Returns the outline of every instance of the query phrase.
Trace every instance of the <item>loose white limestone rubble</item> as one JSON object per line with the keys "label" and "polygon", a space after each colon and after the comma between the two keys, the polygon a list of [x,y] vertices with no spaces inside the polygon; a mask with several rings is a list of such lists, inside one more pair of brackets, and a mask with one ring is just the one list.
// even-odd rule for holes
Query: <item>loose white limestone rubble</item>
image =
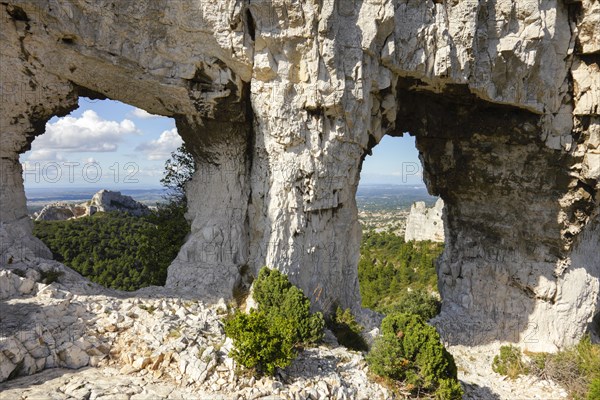
{"label": "loose white limestone rubble", "polygon": [[494,343],[487,345],[470,347],[462,346],[451,346],[447,349],[454,355],[458,368],[458,376],[465,390],[464,400],[497,399],[505,399],[509,400],[524,399],[556,400],[569,398],[568,391],[551,381],[540,379],[531,375],[522,375],[513,380],[493,372],[492,365],[494,357],[499,354],[499,343]]}
{"label": "loose white limestone rubble", "polygon": [[551,350],[576,342],[589,329],[598,329],[592,321],[599,312],[599,228],[598,131],[600,124],[598,85],[599,7],[597,1],[428,0],[318,1],[259,0],[223,1],[161,0],[135,2],[7,0],[0,5],[2,53],[0,131],[0,222],[10,237],[19,237],[38,255],[50,254],[32,238],[18,158],[51,117],[76,109],[78,96],[115,99],[176,120],[178,131],[197,159],[199,170],[187,190],[192,234],[169,270],[167,287],[193,290],[208,301],[231,297],[233,289],[265,264],[284,271],[310,296],[317,308],[329,312],[337,304],[361,312],[356,268],[361,235],[354,198],[363,158],[386,135],[415,134],[429,191],[444,199],[447,223],[445,252],[438,268],[443,310],[436,323],[444,335],[461,344],[487,343],[496,340],[518,341],[533,350]]}
{"label": "loose white limestone rubble", "polygon": [[407,219],[405,233],[405,241],[423,241],[427,240],[435,242],[444,242],[444,230],[443,211],[444,205],[442,199],[438,199],[432,208],[427,208],[426,203],[421,201],[416,202],[412,205]]}
{"label": "loose white limestone rubble", "polygon": [[[215,305],[207,305],[187,294],[156,287],[146,288],[133,293],[113,291],[95,285],[59,263],[40,259],[14,261],[0,273],[0,380],[1,399],[128,399],[283,399],[391,399],[391,392],[374,381],[370,376],[363,354],[339,346],[331,333],[327,332],[325,342],[317,347],[302,349],[292,364],[272,377],[257,378],[242,373],[228,354],[232,347],[232,341],[224,336],[222,319],[228,312],[228,305],[222,300]],[[527,378],[512,382],[506,381],[491,371],[491,357],[499,346],[489,346],[485,349],[458,348],[451,350],[455,353],[468,398],[479,399],[497,393],[501,399],[512,399],[516,396],[535,399],[566,398],[564,390],[550,382]]]}
{"label": "loose white limestone rubble", "polygon": [[[289,398],[328,398],[345,399],[364,398],[385,399],[391,396],[386,389],[368,379],[366,364],[362,354],[340,347],[330,333],[328,344],[302,351],[294,363],[275,378],[256,378],[239,373],[233,360],[227,356],[233,343],[224,336],[222,319],[229,312],[224,300],[213,306],[208,306],[197,300],[162,288],[146,288],[134,293],[111,291],[90,283],[59,263],[39,260],[12,262],[10,268],[0,272],[0,310],[2,331],[0,335],[0,382],[23,375],[29,375],[50,368],[78,369],[87,366],[98,367],[99,371],[86,371],[79,375],[69,374],[70,383],[44,385],[44,392],[56,391],[56,398],[83,398],[93,392],[98,396],[124,395],[142,398],[159,389],[159,399],[175,393],[195,393],[191,398],[235,398],[250,399],[273,395]],[[31,398],[37,391],[28,387],[40,377],[26,379],[27,386],[11,390],[9,385],[2,388],[3,397],[11,393],[17,398]],[[57,281],[48,284],[39,282],[52,270]],[[131,381],[131,386],[124,394],[114,389]],[[99,382],[94,381],[95,376],[102,377]]]}

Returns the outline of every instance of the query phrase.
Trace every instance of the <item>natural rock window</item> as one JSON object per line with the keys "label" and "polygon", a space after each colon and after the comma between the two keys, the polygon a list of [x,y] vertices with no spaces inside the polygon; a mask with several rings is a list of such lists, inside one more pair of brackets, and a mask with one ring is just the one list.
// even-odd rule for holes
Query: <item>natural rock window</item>
{"label": "natural rock window", "polygon": [[[104,101],[81,97],[78,109],[63,117],[54,117],[46,124],[44,133],[34,139],[30,150],[20,155],[29,215],[34,221],[34,233],[52,251],[54,259],[64,263],[94,282],[116,289],[133,290],[150,285],[164,285],[168,266],[175,257],[189,228],[185,217],[185,199],[181,197],[183,187],[165,187],[162,182],[165,176],[165,161],[181,148],[183,143],[175,127],[174,121],[116,101]],[[193,164],[172,159],[180,184],[192,171]]]}
{"label": "natural rock window", "polygon": [[497,340],[518,342],[530,350],[551,350],[574,343],[586,332],[599,308],[600,245],[598,152],[599,112],[597,1],[514,2],[506,0],[480,2],[382,1],[296,2],[112,2],[110,9],[93,2],[4,1],[0,6],[2,43],[0,143],[0,236],[6,239],[1,250],[19,249],[20,257],[43,255],[32,239],[18,157],[53,115],[63,115],[76,107],[78,96],[115,99],[176,120],[178,130],[200,166],[189,187],[191,235],[170,268],[166,286],[200,294],[206,301],[230,296],[246,270],[254,274],[264,264],[285,272],[311,299],[317,309],[327,310],[335,303],[358,310],[360,302],[356,272],[360,235],[355,196],[362,156],[385,135],[415,134],[429,192],[444,199],[448,235],[439,270],[443,308],[436,323],[444,339],[452,343],[481,344]]}
{"label": "natural rock window", "polygon": [[443,201],[441,201],[435,210],[429,211],[427,207],[433,207],[436,203],[437,197],[429,195],[423,179],[423,170],[418,151],[415,146],[415,138],[406,132],[403,137],[386,136],[365,155],[361,168],[361,178],[357,191],[357,204],[359,212],[359,218],[363,231],[373,230],[377,232],[389,231],[408,240],[430,240],[438,242],[444,242],[444,235],[442,217]]}

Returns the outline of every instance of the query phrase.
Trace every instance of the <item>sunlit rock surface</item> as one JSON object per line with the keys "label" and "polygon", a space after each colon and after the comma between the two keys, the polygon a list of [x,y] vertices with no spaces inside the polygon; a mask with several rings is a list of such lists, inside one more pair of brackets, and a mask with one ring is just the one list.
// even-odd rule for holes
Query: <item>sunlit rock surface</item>
{"label": "sunlit rock surface", "polygon": [[598,328],[600,257],[598,136],[600,128],[598,70],[598,1],[591,1],[363,1],[139,1],[135,2],[6,0],[0,5],[2,50],[0,135],[0,222],[9,242],[0,244],[4,256],[49,256],[49,252],[31,237],[31,221],[27,217],[19,157],[52,116],[64,115],[77,107],[77,96],[115,99],[176,120],[178,131],[197,159],[199,170],[187,189],[192,233],[170,268],[167,287],[193,291],[208,301],[228,297],[264,264],[286,271],[319,308],[328,312],[338,305],[360,311],[357,269],[360,235],[355,198],[362,160],[384,135],[415,134],[429,192],[444,199],[447,226],[445,251],[438,268],[443,310],[435,324],[449,342],[459,344],[486,343],[497,340],[515,341],[532,350],[549,350],[578,341],[586,330]]}
{"label": "sunlit rock surface", "polygon": [[422,201],[416,202],[411,206],[410,213],[407,218],[405,234],[405,241],[423,241],[444,242],[444,233],[443,210],[444,205],[443,200],[438,199],[433,207],[427,208],[426,204]]}
{"label": "sunlit rock surface", "polygon": [[129,196],[123,195],[119,192],[105,190],[101,190],[95,194],[90,201],[77,204],[62,202],[51,203],[43,207],[38,213],[34,214],[35,220],[40,221],[46,221],[65,220],[93,215],[97,212],[121,212],[136,216],[141,216],[146,215],[151,211],[148,207]]}

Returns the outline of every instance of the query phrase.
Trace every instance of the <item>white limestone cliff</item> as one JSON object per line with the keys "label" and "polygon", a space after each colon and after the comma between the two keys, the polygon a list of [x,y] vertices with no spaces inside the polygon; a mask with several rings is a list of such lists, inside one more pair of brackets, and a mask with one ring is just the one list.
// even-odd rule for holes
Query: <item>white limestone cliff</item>
{"label": "white limestone cliff", "polygon": [[405,241],[423,241],[444,242],[444,233],[443,210],[444,204],[442,199],[438,199],[433,207],[427,208],[425,202],[421,201],[413,203],[411,207],[410,212],[407,218],[405,233]]}
{"label": "white limestone cliff", "polygon": [[37,221],[49,221],[66,220],[85,215],[87,207],[64,202],[56,202],[54,203],[48,204],[42,208],[39,212],[34,213],[33,218]]}
{"label": "white limestone cliff", "polygon": [[146,205],[135,200],[130,196],[124,195],[117,191],[103,190],[96,192],[89,203],[85,203],[88,216],[96,212],[109,212],[113,211],[124,212],[136,216],[140,216],[148,214],[150,211]]}
{"label": "white limestone cliff", "polygon": [[36,221],[68,220],[92,215],[98,212],[122,212],[137,216],[147,215],[151,210],[145,205],[135,200],[130,196],[123,195],[119,192],[111,191],[103,189],[94,194],[91,200],[78,204],[63,202],[52,203],[45,206],[37,213],[34,216]]}
{"label": "white limestone cliff", "polygon": [[357,270],[360,234],[355,198],[362,160],[385,135],[415,134],[429,192],[445,200],[446,248],[439,265],[439,281],[444,307],[436,323],[446,340],[459,345],[513,340],[532,350],[552,350],[575,342],[589,329],[598,330],[600,266],[598,132],[600,125],[598,74],[598,1],[427,0],[317,1],[258,0],[117,2],[7,0],[0,5],[2,50],[0,132],[0,223],[8,238],[24,238],[4,245],[2,249],[46,257],[49,251],[32,239],[18,158],[51,117],[75,110],[78,96],[119,100],[156,114],[174,117],[180,134],[197,159],[198,171],[187,189],[192,233],[169,270],[167,285],[176,290],[192,290],[209,300],[228,296],[264,264],[283,270],[311,297],[316,307],[328,312],[337,304],[360,311]]}

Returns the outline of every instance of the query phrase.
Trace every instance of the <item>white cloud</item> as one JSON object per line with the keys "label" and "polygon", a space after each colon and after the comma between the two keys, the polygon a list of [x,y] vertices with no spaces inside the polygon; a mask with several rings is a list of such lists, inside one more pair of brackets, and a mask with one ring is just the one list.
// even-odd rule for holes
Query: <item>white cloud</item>
{"label": "white cloud", "polygon": [[143,109],[135,108],[133,112],[131,114],[135,117],[141,119],[147,119],[160,118],[163,116],[151,114],[144,110]]}
{"label": "white cloud", "polygon": [[40,163],[36,162],[32,162],[28,160],[25,161],[21,163],[23,171],[25,172],[36,171],[40,168]]}
{"label": "white cloud", "polygon": [[65,158],[55,150],[49,149],[36,149],[38,150],[33,150],[29,153],[27,157],[28,161],[61,161]]}
{"label": "white cloud", "polygon": [[164,166],[160,165],[162,166],[145,166],[140,168],[139,172],[142,176],[151,177],[161,177],[165,174]]}
{"label": "white cloud", "polygon": [[69,152],[112,152],[117,151],[118,147],[117,143],[122,141],[124,135],[131,134],[141,134],[131,120],[125,119],[120,122],[105,120],[92,110],[85,110],[80,118],[76,118],[68,116],[60,119],[54,123],[47,123],[46,132],[35,140],[32,145],[32,157],[41,157],[37,154],[49,153],[58,150]]}
{"label": "white cloud", "polygon": [[178,133],[176,128],[169,130],[163,131],[158,139],[138,145],[135,149],[144,153],[149,160],[165,160],[169,158],[172,151],[174,151],[183,143],[181,138]]}

